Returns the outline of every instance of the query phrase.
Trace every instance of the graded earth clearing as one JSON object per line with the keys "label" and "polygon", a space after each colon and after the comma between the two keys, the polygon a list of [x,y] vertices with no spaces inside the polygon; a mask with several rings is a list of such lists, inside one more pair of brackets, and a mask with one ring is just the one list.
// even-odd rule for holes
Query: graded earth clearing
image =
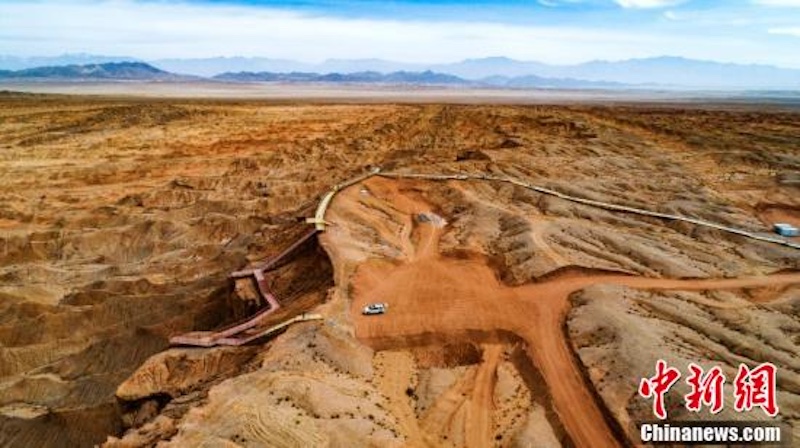
{"label": "graded earth clearing", "polygon": [[[650,402],[635,395],[640,377],[649,376],[658,357],[684,370],[689,362],[721,366],[730,379],[739,363],[774,362],[778,367],[780,419],[798,426],[800,415],[800,251],[688,224],[598,209],[499,182],[372,178],[341,191],[329,205],[326,230],[268,273],[282,308],[263,325],[267,327],[307,312],[322,314],[323,320],[297,323],[278,336],[241,347],[167,348],[170,335],[221,328],[263,307],[252,289],[227,276],[278,253],[310,229],[304,222],[328,188],[377,166],[393,172],[503,174],[575,196],[706,220],[754,232],[769,232],[773,220],[795,221],[800,205],[800,115],[792,112],[669,106],[574,106],[276,104],[256,101],[121,99],[4,94],[0,103],[0,446],[153,446],[239,445],[250,446],[618,446],[636,442],[636,421],[650,418]],[[690,414],[679,405],[687,385],[680,384],[667,396],[672,418],[708,420],[708,414]],[[388,302],[388,313],[367,318],[359,310],[370,302]],[[728,408],[715,419],[766,419],[760,410],[741,416]]]}

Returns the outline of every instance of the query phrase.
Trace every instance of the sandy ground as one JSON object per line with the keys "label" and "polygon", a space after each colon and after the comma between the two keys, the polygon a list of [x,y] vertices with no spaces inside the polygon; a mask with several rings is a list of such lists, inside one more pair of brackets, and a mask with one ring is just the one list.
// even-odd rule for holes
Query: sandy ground
{"label": "sandy ground", "polygon": [[[757,232],[769,232],[772,219],[789,219],[800,206],[794,180],[800,170],[800,123],[795,113],[773,109],[673,106],[385,104],[318,104],[240,100],[0,95],[0,402],[0,446],[89,446],[107,441],[109,446],[196,445],[281,446],[612,446],[635,441],[635,421],[647,417],[649,403],[634,395],[637,380],[651,372],[655,355],[677,363],[719,364],[730,374],[739,362],[779,364],[781,419],[794,424],[800,408],[799,256],[795,251],[686,225],[596,210],[505,185],[482,182],[417,182],[374,179],[337,195],[326,218],[333,224],[323,236],[270,274],[276,294],[287,304],[282,319],[306,311],[322,313],[324,321],[299,324],[273,339],[242,348],[166,349],[169,335],[221,327],[255,311],[243,287],[236,290],[228,274],[274,254],[307,229],[301,222],[328,187],[376,166],[398,171],[504,173],[574,195],[697,217]],[[387,315],[364,318],[359,307],[374,300],[390,303]]]}

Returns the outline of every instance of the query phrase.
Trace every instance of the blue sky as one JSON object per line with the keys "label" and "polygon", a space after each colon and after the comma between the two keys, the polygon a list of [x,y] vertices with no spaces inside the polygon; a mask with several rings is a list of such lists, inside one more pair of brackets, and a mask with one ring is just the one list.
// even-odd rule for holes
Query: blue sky
{"label": "blue sky", "polygon": [[758,63],[800,68],[800,0],[516,0],[512,1],[418,0],[372,1],[248,0],[169,1],[101,0],[23,1],[0,1],[0,55],[45,56],[80,52],[154,59],[180,57],[257,56],[316,62],[329,58],[380,58],[411,62],[447,62],[470,58],[501,56],[554,63],[574,63],[597,59],[613,60],[668,55],[740,63]]}

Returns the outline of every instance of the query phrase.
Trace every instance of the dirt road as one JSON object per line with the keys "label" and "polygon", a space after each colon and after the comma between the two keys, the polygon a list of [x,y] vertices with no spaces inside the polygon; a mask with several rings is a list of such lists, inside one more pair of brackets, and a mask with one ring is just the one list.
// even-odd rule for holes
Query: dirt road
{"label": "dirt road", "polygon": [[[576,446],[611,447],[620,446],[621,442],[609,426],[601,406],[596,400],[562,330],[569,307],[569,294],[589,286],[599,284],[614,284],[646,289],[702,290],[765,287],[800,283],[800,274],[784,274],[751,278],[699,280],[674,280],[615,275],[597,275],[568,272],[557,275],[544,282],[515,287],[501,284],[484,259],[477,255],[463,259],[447,259],[431,254],[429,250],[437,246],[430,239],[438,236],[430,224],[418,224],[415,231],[394,233],[408,239],[408,243],[420,248],[413,253],[427,255],[407,258],[405,263],[393,265],[373,260],[362,264],[355,275],[352,310],[358,338],[378,348],[403,346],[411,341],[429,340],[433,342],[441,338],[480,334],[488,335],[509,332],[517,335],[527,342],[529,355],[545,379],[558,416]],[[365,304],[379,300],[390,302],[390,313],[375,317],[364,317],[358,312]],[[417,202],[411,208],[406,195],[399,202],[404,203],[397,209],[418,211],[426,208]],[[474,380],[476,389],[486,381]],[[475,423],[476,431],[485,426]],[[476,434],[482,441],[486,434]],[[370,184],[383,184],[388,181],[381,181]]]}
{"label": "dirt road", "polygon": [[420,424],[425,433],[426,441],[429,446],[439,446],[445,439],[456,446],[475,447],[491,446],[494,433],[493,414],[495,409],[494,390],[497,383],[497,371],[504,348],[501,344],[482,344],[483,356],[482,362],[476,366],[470,366],[466,372],[436,399],[430,408],[422,415]]}

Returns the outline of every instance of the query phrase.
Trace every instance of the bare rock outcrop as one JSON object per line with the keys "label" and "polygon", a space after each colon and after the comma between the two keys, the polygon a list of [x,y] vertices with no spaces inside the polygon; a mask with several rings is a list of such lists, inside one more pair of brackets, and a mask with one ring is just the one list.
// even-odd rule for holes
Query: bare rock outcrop
{"label": "bare rock outcrop", "polygon": [[117,388],[116,396],[125,401],[135,401],[155,396],[164,395],[174,398],[185,394],[198,387],[215,379],[230,376],[241,370],[241,366],[254,356],[255,348],[217,347],[208,349],[192,348],[171,348],[151,357]]}

